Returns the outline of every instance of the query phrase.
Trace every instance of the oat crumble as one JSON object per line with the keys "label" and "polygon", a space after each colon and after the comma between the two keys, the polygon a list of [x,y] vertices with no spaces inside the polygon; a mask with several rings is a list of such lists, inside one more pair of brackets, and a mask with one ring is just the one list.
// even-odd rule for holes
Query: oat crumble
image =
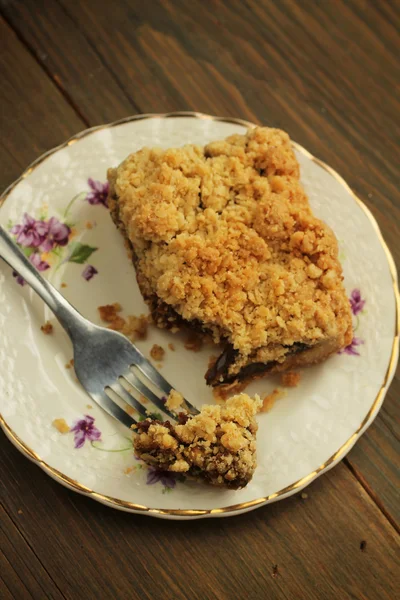
{"label": "oat crumble", "polygon": [[165,404],[168,409],[174,411],[178,408],[182,406],[184,399],[183,395],[175,390],[171,390],[171,391],[167,399]]}
{"label": "oat crumble", "polygon": [[214,485],[237,489],[244,487],[252,478],[256,465],[256,438],[257,424],[254,416],[261,406],[261,399],[257,396],[253,399],[244,393],[228,399],[225,406],[211,405],[203,406],[200,413],[193,417],[181,414],[180,423],[174,426],[168,421],[164,422],[148,419],[137,424],[137,435],[134,440],[135,455],[149,464],[166,471],[186,474],[205,481]]}
{"label": "oat crumble", "polygon": [[202,148],[190,145],[166,150],[145,148],[131,155],[117,168],[108,170],[110,186],[108,201],[113,219],[123,233],[131,250],[141,291],[150,308],[155,325],[173,330],[185,325],[202,334],[211,334],[214,343],[224,343],[227,347],[206,376],[208,384],[216,385],[290,369],[319,362],[350,343],[352,335],[350,307],[344,290],[336,238],[328,226],[313,215],[306,195],[300,183],[299,167],[287,133],[276,129],[258,127],[248,131],[246,135],[235,135]]}

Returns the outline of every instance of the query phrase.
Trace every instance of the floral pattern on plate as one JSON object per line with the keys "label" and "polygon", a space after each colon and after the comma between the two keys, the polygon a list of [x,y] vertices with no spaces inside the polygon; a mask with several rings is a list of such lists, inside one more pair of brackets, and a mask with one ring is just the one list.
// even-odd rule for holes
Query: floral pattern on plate
{"label": "floral pattern on plate", "polygon": [[[86,265],[81,274],[86,281],[90,281],[99,272],[94,265],[88,263],[88,259],[99,248],[71,240],[77,235],[76,227],[69,221],[68,216],[76,200],[84,198],[90,205],[102,205],[107,207],[107,199],[109,184],[88,178],[89,191],[77,194],[68,204],[61,220],[54,216],[48,218],[46,206],[37,219],[31,215],[25,212],[20,223],[14,224],[9,221],[9,230],[14,235],[16,243],[36,268],[40,271],[45,271],[54,266],[56,272],[59,267],[67,262]],[[13,271],[13,275],[18,283],[23,286],[25,282],[19,274]]]}

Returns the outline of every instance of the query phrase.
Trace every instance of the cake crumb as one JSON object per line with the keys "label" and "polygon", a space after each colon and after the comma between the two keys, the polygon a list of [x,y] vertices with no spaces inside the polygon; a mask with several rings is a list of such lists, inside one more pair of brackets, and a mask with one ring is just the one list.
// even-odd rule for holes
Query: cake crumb
{"label": "cake crumb", "polygon": [[85,224],[86,229],[90,230],[93,229],[93,224],[89,221],[88,220]]}
{"label": "cake crumb", "polygon": [[46,321],[44,325],[41,326],[41,331],[46,335],[52,334],[53,330],[53,325],[48,321]]}
{"label": "cake crumb", "polygon": [[134,342],[137,339],[142,340],[146,339],[148,330],[148,317],[142,314],[138,317],[132,315],[128,315],[126,323],[123,328],[122,326],[121,332]]}
{"label": "cake crumb", "polygon": [[166,401],[165,405],[168,409],[173,410],[175,410],[181,406],[184,400],[183,395],[175,390],[172,390],[169,395]]}
{"label": "cake crumb", "polygon": [[125,410],[128,414],[132,416],[136,412],[134,408],[129,404],[126,403],[125,406]]}
{"label": "cake crumb", "polygon": [[61,283],[61,288],[66,288],[67,286],[68,285],[64,282]]}
{"label": "cake crumb", "polygon": [[18,509],[17,513],[19,514],[23,514],[23,511],[20,509]]}
{"label": "cake crumb", "polygon": [[281,377],[281,384],[285,387],[296,387],[299,385],[301,378],[301,374],[297,372],[292,372],[288,371],[290,372],[283,373]]}
{"label": "cake crumb", "polygon": [[92,405],[88,404],[86,406],[87,409],[91,409],[94,407]]}
{"label": "cake crumb", "polygon": [[98,309],[101,320],[107,322],[112,323],[115,319],[117,316],[117,312],[121,312],[122,308],[120,304],[118,303],[114,303],[109,305],[99,306]]}
{"label": "cake crumb", "polygon": [[124,469],[124,473],[127,475],[134,471],[135,471],[135,466],[130,466],[132,467],[128,467]]}
{"label": "cake crumb", "polygon": [[195,334],[191,334],[187,339],[184,345],[185,349],[190,350],[194,352],[199,352],[203,346],[203,341],[200,336]]}
{"label": "cake crumb", "polygon": [[367,542],[364,540],[363,539],[360,543],[360,549],[363,553],[366,550]]}
{"label": "cake crumb", "polygon": [[74,359],[72,358],[67,364],[66,362],[65,368],[68,369],[69,369],[74,366]]}
{"label": "cake crumb", "polygon": [[126,324],[126,322],[124,318],[118,315],[115,315],[114,319],[113,319],[108,327],[108,328],[113,330],[115,331],[122,332]]}
{"label": "cake crumb", "polygon": [[271,393],[264,397],[262,407],[260,411],[264,413],[270,411],[277,400],[285,396],[286,392],[285,391],[278,388],[274,389]]}
{"label": "cake crumb", "polygon": [[163,359],[165,354],[165,351],[163,347],[157,344],[154,344],[151,349],[150,352],[150,356],[155,360],[159,361]]}
{"label": "cake crumb", "polygon": [[303,499],[307,499],[308,498],[308,494],[306,492],[302,492],[301,494],[301,498]]}
{"label": "cake crumb", "polygon": [[140,395],[139,399],[142,404],[147,404],[149,402],[147,398],[143,395]]}
{"label": "cake crumb", "polygon": [[157,363],[156,365],[159,370],[163,367],[162,363]]}
{"label": "cake crumb", "polygon": [[175,351],[175,347],[173,343],[169,343],[168,346],[168,347],[171,351]]}
{"label": "cake crumb", "polygon": [[54,419],[52,422],[53,427],[55,427],[60,433],[64,434],[69,432],[70,428],[65,419],[61,418],[57,419]]}
{"label": "cake crumb", "polygon": [[272,577],[275,578],[279,575],[279,569],[278,565],[273,565],[272,570]]}

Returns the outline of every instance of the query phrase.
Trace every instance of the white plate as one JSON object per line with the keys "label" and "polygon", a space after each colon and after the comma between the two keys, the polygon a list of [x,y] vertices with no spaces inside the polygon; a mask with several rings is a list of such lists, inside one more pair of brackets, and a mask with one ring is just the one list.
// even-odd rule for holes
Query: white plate
{"label": "white plate", "polygon": [[[358,345],[350,352],[335,356],[322,365],[304,371],[300,387],[292,389],[265,414],[259,415],[258,466],[253,481],[242,491],[223,491],[191,482],[164,480],[135,461],[125,431],[92,403],[75,380],[73,370],[64,366],[72,358],[70,340],[54,320],[54,335],[44,336],[39,327],[53,316],[28,286],[21,287],[6,265],[0,261],[0,392],[2,427],[12,443],[58,481],[115,508],[168,518],[235,515],[295,493],[342,459],[377,414],[394,373],[398,351],[398,329],[396,311],[398,296],[394,264],[373,217],[338,175],[299,146],[295,145],[303,182],[315,214],[332,226],[338,238],[348,294],[359,289],[365,308],[356,303],[354,321]],[[146,145],[168,147],[191,143],[202,144],[236,133],[243,133],[249,124],[239,120],[210,117],[205,115],[176,113],[171,115],[144,115],[86,131],[38,159],[4,195],[0,221],[3,226],[19,225],[25,212],[37,219],[54,217],[71,225],[69,242],[40,258],[52,266],[44,273],[57,285],[74,305],[88,318],[99,323],[97,306],[120,301],[126,314],[147,313],[120,237],[103,205],[91,205],[87,200],[88,178],[105,183],[107,167],[117,165],[126,155]],[[184,349],[182,338],[153,329],[147,340],[138,344],[146,355],[155,341],[166,348],[172,340],[177,350],[168,352],[161,372],[195,405],[213,401],[211,392],[203,378],[212,348],[195,353]],[[79,449],[73,431],[62,435],[52,425],[53,419],[62,418],[71,426],[86,415],[94,418],[92,437],[100,430],[102,441],[92,443],[88,437]],[[277,379],[255,381],[247,390],[264,396],[277,386]],[[88,282],[81,274],[91,266],[98,271]],[[61,243],[66,231],[54,229]]]}

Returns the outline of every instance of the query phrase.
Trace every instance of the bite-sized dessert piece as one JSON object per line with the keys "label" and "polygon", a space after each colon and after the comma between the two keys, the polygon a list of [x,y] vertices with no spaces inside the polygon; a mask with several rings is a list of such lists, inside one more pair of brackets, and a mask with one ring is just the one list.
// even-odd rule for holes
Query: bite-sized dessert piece
{"label": "bite-sized dessert piece", "polygon": [[225,350],[206,374],[207,383],[216,385],[246,380],[264,374],[293,369],[322,361],[351,342],[352,330],[350,307],[344,290],[336,238],[328,226],[313,215],[306,195],[299,181],[299,167],[287,134],[277,129],[255,128],[242,135],[234,135],[223,141],[209,143],[205,148],[190,146],[166,150],[145,148],[129,156],[118,168],[109,170],[109,203],[112,217],[131,249],[139,286],[157,325],[175,330],[183,325],[212,337],[215,343],[225,343]]}
{"label": "bite-sized dessert piece", "polygon": [[252,478],[256,465],[256,438],[257,424],[254,416],[261,408],[262,403],[258,395],[253,399],[244,393],[228,399],[224,406],[214,405],[204,405],[199,414],[192,417],[183,413],[179,415],[180,422],[174,425],[169,422],[147,419],[137,424],[134,446],[136,456],[151,465],[161,470],[188,475],[214,485],[237,489],[244,487]]}

